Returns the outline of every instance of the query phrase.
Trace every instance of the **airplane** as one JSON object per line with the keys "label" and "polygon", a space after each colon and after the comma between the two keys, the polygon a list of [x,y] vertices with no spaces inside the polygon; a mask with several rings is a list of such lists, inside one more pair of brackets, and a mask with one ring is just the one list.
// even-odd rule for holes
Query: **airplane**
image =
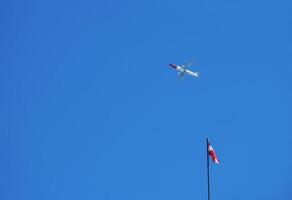
{"label": "airplane", "polygon": [[169,64],[169,66],[170,66],[176,70],[178,71],[179,78],[182,79],[183,79],[185,74],[187,74],[194,77],[198,77],[200,76],[199,72],[194,72],[187,69],[187,68],[191,66],[194,60],[194,58],[190,63],[183,65],[180,66],[175,64]]}

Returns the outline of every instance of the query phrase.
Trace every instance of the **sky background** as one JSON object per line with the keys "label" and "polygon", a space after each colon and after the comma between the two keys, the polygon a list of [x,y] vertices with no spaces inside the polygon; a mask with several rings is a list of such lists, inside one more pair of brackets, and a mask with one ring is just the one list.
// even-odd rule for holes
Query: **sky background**
{"label": "sky background", "polygon": [[[0,199],[11,200],[44,200],[83,199],[116,200],[207,199],[206,156],[206,138],[208,136],[221,161],[220,165],[211,165],[211,191],[213,200],[276,200],[292,200],[292,181],[290,147],[292,140],[292,89],[292,58],[292,2],[287,0],[183,0],[179,1],[93,0],[78,1],[60,0],[43,1],[31,0],[1,0],[0,5],[0,144]],[[168,66],[169,63],[184,64],[194,57],[198,58],[191,69],[202,73],[200,78],[187,77],[181,82],[174,70]]]}

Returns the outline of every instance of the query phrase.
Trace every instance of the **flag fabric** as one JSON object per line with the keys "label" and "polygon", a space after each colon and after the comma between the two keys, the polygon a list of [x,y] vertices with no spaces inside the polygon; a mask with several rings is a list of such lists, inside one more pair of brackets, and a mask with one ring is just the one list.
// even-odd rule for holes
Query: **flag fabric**
{"label": "flag fabric", "polygon": [[220,162],[212,146],[208,143],[208,153],[214,163],[219,164],[220,164]]}

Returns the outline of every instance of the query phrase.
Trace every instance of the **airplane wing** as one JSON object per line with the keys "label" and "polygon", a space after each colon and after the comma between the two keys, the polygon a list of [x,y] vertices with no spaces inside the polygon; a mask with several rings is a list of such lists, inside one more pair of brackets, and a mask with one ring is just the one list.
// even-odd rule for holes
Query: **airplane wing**
{"label": "airplane wing", "polygon": [[192,65],[192,64],[195,60],[195,58],[193,58],[192,61],[189,62],[181,66],[184,68],[185,69],[186,69]]}
{"label": "airplane wing", "polygon": [[184,78],[184,74],[179,74],[180,81],[181,80],[185,79]]}
{"label": "airplane wing", "polygon": [[178,72],[178,77],[179,75],[180,80],[184,79],[184,72]]}

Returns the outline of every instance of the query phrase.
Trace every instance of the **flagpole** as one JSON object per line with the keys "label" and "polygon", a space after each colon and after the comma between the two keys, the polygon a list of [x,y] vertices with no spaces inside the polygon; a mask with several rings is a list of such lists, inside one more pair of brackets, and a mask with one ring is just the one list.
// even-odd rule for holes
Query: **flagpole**
{"label": "flagpole", "polygon": [[207,156],[207,172],[208,186],[208,200],[210,200],[211,199],[210,194],[210,171],[209,167],[210,169],[209,164],[209,155],[208,148],[209,142],[207,137],[206,140],[206,144],[207,142],[206,146],[207,150],[206,148],[207,152],[206,150]]}

